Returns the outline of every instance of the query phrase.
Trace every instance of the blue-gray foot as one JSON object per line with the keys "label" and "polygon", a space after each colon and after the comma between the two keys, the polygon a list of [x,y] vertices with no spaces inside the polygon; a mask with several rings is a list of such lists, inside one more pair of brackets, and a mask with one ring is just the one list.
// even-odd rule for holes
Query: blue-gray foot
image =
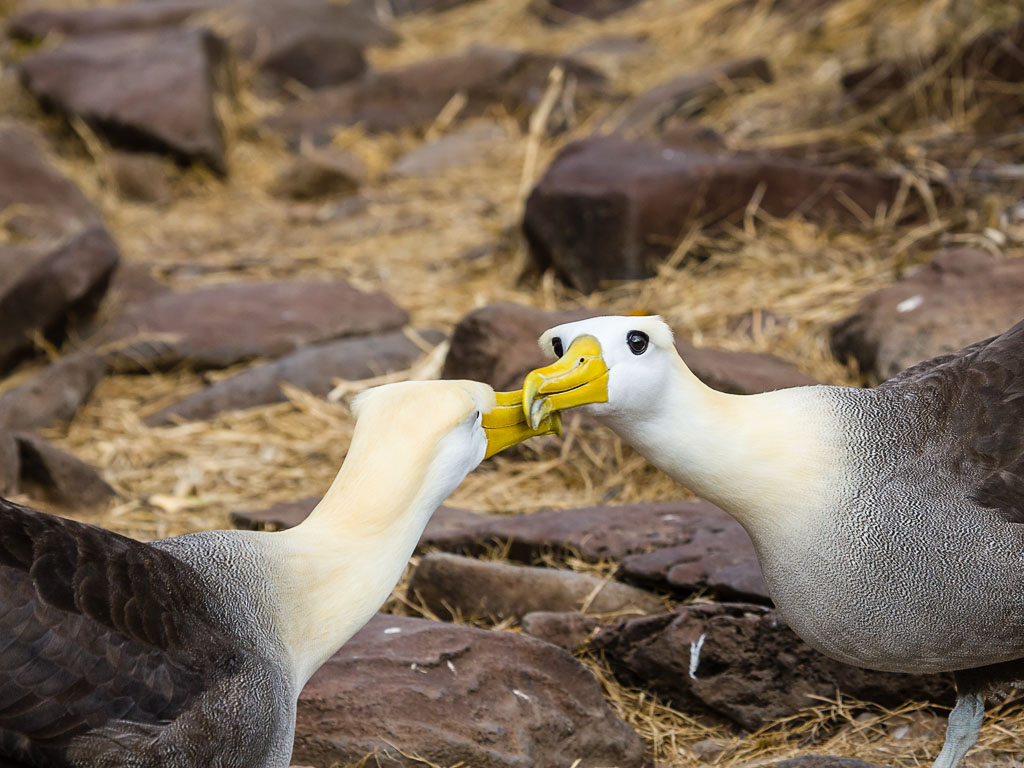
{"label": "blue-gray foot", "polygon": [[984,697],[979,693],[966,693],[958,696],[956,704],[949,717],[947,726],[946,737],[942,750],[932,765],[932,768],[956,768],[967,752],[976,742],[984,714]]}

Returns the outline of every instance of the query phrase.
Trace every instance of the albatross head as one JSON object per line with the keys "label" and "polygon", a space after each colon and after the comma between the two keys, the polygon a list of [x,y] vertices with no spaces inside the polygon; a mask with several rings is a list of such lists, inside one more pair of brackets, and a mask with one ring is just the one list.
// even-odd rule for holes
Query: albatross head
{"label": "albatross head", "polygon": [[533,371],[526,378],[523,391],[523,410],[530,424],[537,425],[551,414],[575,406],[585,406],[598,418],[647,408],[662,397],[669,380],[679,363],[671,329],[658,316],[606,316],[564,324],[550,329],[541,336],[539,342],[544,351],[559,358],[554,364]]}

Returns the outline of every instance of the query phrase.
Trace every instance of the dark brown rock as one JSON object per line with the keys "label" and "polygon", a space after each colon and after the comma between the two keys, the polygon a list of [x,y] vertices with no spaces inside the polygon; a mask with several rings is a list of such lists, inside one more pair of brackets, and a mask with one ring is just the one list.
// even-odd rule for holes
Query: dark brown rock
{"label": "dark brown rock", "polygon": [[95,8],[61,8],[37,9],[20,14],[10,19],[7,26],[7,34],[12,38],[29,42],[39,40],[53,34],[69,37],[73,36],[121,31],[138,31],[178,25],[193,15],[210,8],[211,0],[148,0],[147,2]]}
{"label": "dark brown rock", "polygon": [[767,61],[761,56],[725,62],[677,77],[633,98],[624,106],[615,118],[615,130],[629,136],[652,134],[663,128],[669,119],[676,116],[691,117],[699,113],[708,105],[723,96],[748,89],[753,85],[773,82],[773,77]]}
{"label": "dark brown rock", "polygon": [[1024,18],[1007,27],[998,28],[961,43],[942,45],[929,55],[898,60],[890,59],[872,63],[860,69],[846,73],[842,79],[843,86],[860,107],[872,107],[887,99],[898,99],[897,109],[889,116],[890,122],[900,125],[917,119],[955,114],[959,116],[975,112],[979,129],[990,130],[993,123],[1020,114],[1024,108],[1019,97],[1006,85],[1024,83]]}
{"label": "dark brown rock", "polygon": [[646,688],[685,711],[700,707],[724,716],[750,730],[818,703],[814,697],[834,698],[838,693],[885,706],[894,706],[910,701],[950,702],[953,690],[949,675],[904,675],[866,670],[836,662],[815,651],[798,638],[775,611],[744,604],[683,605],[675,613],[622,621],[604,629],[592,641],[592,646],[603,652],[617,675],[626,682]]}
{"label": "dark brown rock", "polygon": [[166,293],[135,305],[98,332],[95,340],[114,369],[125,371],[165,368],[180,364],[196,368],[224,367],[253,357],[278,357],[310,343],[350,336],[377,333],[404,325],[409,316],[382,293],[363,293],[345,282],[314,282],[284,281],[260,283],[235,283],[206,286],[189,291]]}
{"label": "dark brown rock", "polygon": [[558,646],[572,653],[585,643],[593,630],[598,626],[597,620],[578,612],[563,612],[559,613],[540,611],[526,614],[521,621],[522,628],[525,633],[544,641]]}
{"label": "dark brown rock", "polygon": [[0,496],[8,497],[18,492],[19,479],[21,474],[20,451],[17,441],[11,433],[0,430]]}
{"label": "dark brown rock", "polygon": [[[94,312],[105,292],[119,260],[117,246],[102,227],[94,226],[67,240],[51,252],[18,265],[6,265],[0,278],[0,369],[6,368],[33,346],[32,334],[41,333],[53,341],[60,341],[69,326]],[[0,248],[0,264],[3,264],[2,253]]]}
{"label": "dark brown rock", "polygon": [[317,150],[303,153],[291,159],[280,171],[274,184],[273,191],[278,196],[301,200],[329,196],[345,196],[355,194],[365,177],[365,169],[361,161],[355,156],[345,152],[330,150]]}
{"label": "dark brown rock", "polygon": [[880,766],[853,758],[825,755],[804,755],[799,757],[787,759],[774,764],[774,768],[882,768]]}
{"label": "dark brown rock", "polygon": [[29,431],[71,421],[78,409],[87,399],[107,371],[104,357],[91,351],[82,351],[67,356],[51,364],[22,384],[0,395],[0,429],[16,431]]}
{"label": "dark brown rock", "polygon": [[792,159],[764,156],[721,156],[678,150],[661,144],[627,141],[613,137],[597,137],[574,142],[561,151],[528,197],[523,227],[539,268],[551,267],[571,286],[588,293],[607,281],[641,279],[652,275],[655,264],[667,255],[689,224],[708,225],[743,214],[756,192],[760,196],[759,207],[774,217],[801,216],[824,223],[857,227],[891,204],[899,187],[898,179],[865,170],[824,167]]}
{"label": "dark brown rock", "polygon": [[[187,396],[146,419],[149,425],[165,424],[174,419],[206,419],[222,411],[249,408],[286,400],[280,384],[287,383],[322,397],[329,393],[338,379],[359,380],[406,369],[423,355],[423,350],[400,330],[392,333],[327,342],[308,346],[276,361],[256,366],[215,383],[205,389]],[[421,333],[428,342],[438,343],[444,335],[427,331]]]}
{"label": "dark brown rock", "polygon": [[665,603],[656,596],[643,590],[590,575],[561,569],[516,565],[443,553],[433,553],[423,556],[413,575],[408,588],[409,599],[418,600],[433,613],[445,620],[461,617],[480,617],[521,619],[526,614],[537,611],[565,612],[582,610],[594,614],[644,615],[663,612]]}
{"label": "dark brown rock", "polygon": [[[440,13],[465,4],[478,1],[476,0],[388,0],[388,6],[391,13],[396,17],[420,13]],[[361,0],[364,4],[373,7],[377,0]]]}
{"label": "dark brown rock", "polygon": [[133,149],[153,149],[170,152],[181,158],[203,160],[219,171],[225,171],[224,141],[214,105],[216,91],[226,89],[229,81],[222,41],[206,29],[171,28],[150,32],[116,32],[76,37],[57,47],[32,54],[21,63],[21,74],[28,89],[45,103],[90,122],[113,143]]}
{"label": "dark brown rock", "polygon": [[855,359],[862,372],[876,382],[889,378],[909,366],[938,355],[958,350],[974,342],[1001,333],[1024,317],[1024,260],[997,260],[985,251],[968,249],[941,252],[928,264],[894,284],[867,296],[854,314],[835,325],[832,330],[832,345],[838,357]]}
{"label": "dark brown rock", "polygon": [[[527,372],[550,362],[537,345],[537,338],[549,327],[602,314],[592,310],[574,310],[551,312],[509,303],[487,306],[469,313],[456,325],[442,374],[443,378],[467,378],[485,382],[499,390],[519,389]],[[681,340],[676,340],[676,348],[694,374],[708,385],[732,394],[749,394],[783,388],[817,383],[790,364],[772,355],[694,347]]]}
{"label": "dark brown rock", "polygon": [[561,24],[568,23],[579,17],[595,20],[601,20],[621,12],[637,4],[638,0],[532,0],[530,4],[531,10],[547,22],[553,24]]}
{"label": "dark brown rock", "polygon": [[71,508],[92,507],[107,501],[115,492],[89,464],[39,438],[22,433],[14,433],[19,448],[20,474],[19,490],[31,497],[39,497],[56,504]]}
{"label": "dark brown rock", "polygon": [[[58,239],[78,232],[84,228],[101,224],[99,213],[73,183],[57,171],[47,160],[34,136],[21,128],[0,124],[0,212],[13,206],[17,207],[17,234],[22,238]],[[11,217],[9,213],[4,216],[4,224],[9,230]],[[4,278],[9,278],[9,271],[4,264]],[[0,283],[6,283],[8,279],[0,279]]]}
{"label": "dark brown rock", "polygon": [[[315,93],[289,106],[266,122],[267,126],[296,144],[304,137],[322,144],[336,127],[359,123],[370,132],[386,132],[429,125],[454,96],[463,93],[467,101],[458,115],[463,118],[477,116],[493,105],[501,105],[525,122],[547,89],[549,72],[560,64],[576,83],[575,98],[586,102],[604,96],[604,78],[598,72],[578,63],[546,55],[487,48],[474,48],[463,54],[431,60],[396,69],[369,73],[357,82]],[[564,122],[568,117],[556,109],[551,120]]]}
{"label": "dark brown rock", "polygon": [[726,147],[724,139],[721,134],[709,127],[687,120],[672,120],[666,124],[661,133],[661,141],[671,147],[685,150],[696,151],[712,154],[725,153]]}
{"label": "dark brown rock", "polygon": [[172,195],[170,179],[160,159],[152,155],[120,152],[109,152],[106,158],[108,168],[119,196],[126,200],[145,203],[163,203],[169,201]]}
{"label": "dark brown rock", "polygon": [[630,768],[646,765],[643,741],[613,714],[592,674],[565,651],[527,636],[379,614],[312,677],[299,698],[294,762],[320,765],[358,763],[370,752],[379,766],[421,766],[424,760],[443,765],[460,763],[478,768],[547,768],[615,766]]}

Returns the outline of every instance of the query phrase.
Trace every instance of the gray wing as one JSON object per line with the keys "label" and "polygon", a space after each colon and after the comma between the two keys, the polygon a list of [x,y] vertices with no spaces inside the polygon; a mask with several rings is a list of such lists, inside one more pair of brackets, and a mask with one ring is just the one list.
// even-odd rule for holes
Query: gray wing
{"label": "gray wing", "polygon": [[[191,567],[167,553],[103,529],[39,513],[0,499],[0,756],[37,765],[168,765],[156,758],[135,760],[136,753],[164,751],[155,747],[170,732],[196,726],[195,708],[213,688],[252,663],[208,613],[195,591],[199,581]],[[188,733],[174,732],[173,739],[190,739]],[[218,725],[225,730],[233,728],[230,721]]]}
{"label": "gray wing", "polygon": [[1024,522],[1024,325],[1024,320],[1001,335],[976,343],[956,353],[942,356],[911,367],[879,386],[878,390],[899,395],[912,395],[927,408],[935,423],[941,449],[949,453],[946,470],[970,481],[975,502],[998,513],[1010,522]]}

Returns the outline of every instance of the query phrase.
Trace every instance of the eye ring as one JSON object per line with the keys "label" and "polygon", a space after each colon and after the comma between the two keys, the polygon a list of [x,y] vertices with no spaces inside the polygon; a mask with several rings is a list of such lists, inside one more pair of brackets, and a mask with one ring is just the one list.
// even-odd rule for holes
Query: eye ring
{"label": "eye ring", "polygon": [[641,355],[648,349],[649,343],[649,337],[645,332],[634,330],[627,332],[626,342],[631,352],[635,355]]}
{"label": "eye ring", "polygon": [[552,349],[554,353],[557,357],[562,357],[564,354],[564,350],[561,338],[559,337],[553,337],[551,340]]}

